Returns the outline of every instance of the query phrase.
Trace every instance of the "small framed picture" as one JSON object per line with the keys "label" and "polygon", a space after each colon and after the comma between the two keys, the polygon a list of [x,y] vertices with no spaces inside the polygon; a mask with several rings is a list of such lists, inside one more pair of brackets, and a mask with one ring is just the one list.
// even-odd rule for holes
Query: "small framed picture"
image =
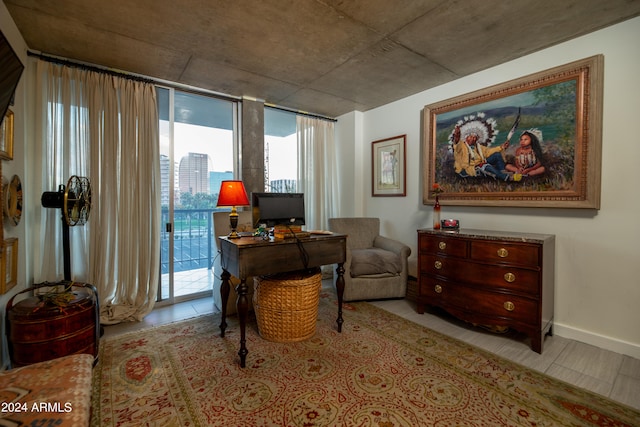
{"label": "small framed picture", "polygon": [[14,127],[14,116],[12,110],[8,110],[2,122],[0,136],[0,159],[9,160],[13,160]]}
{"label": "small framed picture", "polygon": [[0,257],[1,266],[0,271],[1,275],[0,280],[0,294],[3,294],[7,292],[16,285],[17,281],[18,242],[18,238],[11,238],[3,240],[2,251]]}
{"label": "small framed picture", "polygon": [[406,134],[372,142],[372,196],[406,196]]}

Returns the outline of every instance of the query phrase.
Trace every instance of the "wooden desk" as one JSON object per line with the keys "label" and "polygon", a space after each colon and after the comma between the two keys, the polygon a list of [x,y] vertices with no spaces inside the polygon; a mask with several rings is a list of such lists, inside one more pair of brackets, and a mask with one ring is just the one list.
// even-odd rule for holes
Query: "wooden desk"
{"label": "wooden desk", "polygon": [[224,337],[226,326],[226,310],[230,289],[229,278],[233,275],[240,279],[240,283],[235,287],[238,296],[236,301],[240,327],[240,364],[244,369],[247,355],[245,331],[248,309],[248,302],[247,298],[248,286],[246,282],[247,277],[280,273],[300,270],[332,264],[338,264],[336,284],[338,300],[338,307],[337,328],[340,333],[342,329],[342,301],[344,289],[344,269],[343,265],[346,259],[346,235],[340,234],[316,235],[298,240],[290,239],[274,241],[251,237],[244,237],[236,239],[230,239],[225,236],[219,237],[221,254],[222,275],[221,296],[222,301],[221,336]]}

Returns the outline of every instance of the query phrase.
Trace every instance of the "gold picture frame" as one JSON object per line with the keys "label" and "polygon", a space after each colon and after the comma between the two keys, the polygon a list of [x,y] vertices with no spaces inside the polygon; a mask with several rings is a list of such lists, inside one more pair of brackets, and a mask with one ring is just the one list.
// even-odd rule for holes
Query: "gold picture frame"
{"label": "gold picture frame", "polygon": [[1,125],[0,140],[0,159],[7,160],[13,160],[14,131],[14,115],[12,111],[8,109],[3,121]]}
{"label": "gold picture frame", "polygon": [[372,197],[406,196],[406,134],[371,142],[372,144]]}
{"label": "gold picture frame", "polygon": [[[600,209],[603,79],[604,55],[598,55],[426,106],[423,111],[423,204],[435,204],[434,186],[439,186],[443,191],[437,195],[441,205],[576,208]],[[524,152],[528,136],[531,148]]]}
{"label": "gold picture frame", "polygon": [[0,294],[6,293],[16,285],[17,281],[18,255],[18,238],[8,238],[3,241],[2,247],[2,251],[0,255]]}

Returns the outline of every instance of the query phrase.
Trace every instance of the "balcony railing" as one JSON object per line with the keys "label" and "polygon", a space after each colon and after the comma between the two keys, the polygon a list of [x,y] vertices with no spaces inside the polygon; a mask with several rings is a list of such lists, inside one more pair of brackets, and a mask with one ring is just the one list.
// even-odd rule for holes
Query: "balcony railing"
{"label": "balcony railing", "polygon": [[159,301],[169,297],[169,258],[171,239],[173,233],[173,269],[174,297],[182,297],[192,294],[197,294],[212,289],[214,271],[212,269],[214,260],[217,255],[213,225],[213,213],[222,209],[178,209],[174,211],[172,231],[167,231],[167,226],[170,222],[168,210],[162,209],[161,252],[161,290],[158,295]]}
{"label": "balcony railing", "polygon": [[[179,272],[204,268],[211,269],[215,255],[216,248],[213,233],[213,212],[220,209],[174,209],[173,231],[174,239],[173,243],[174,247],[173,258],[174,272]],[[163,209],[162,213],[161,252],[161,274],[169,273],[169,256],[170,234],[165,227],[169,222],[168,211]]]}

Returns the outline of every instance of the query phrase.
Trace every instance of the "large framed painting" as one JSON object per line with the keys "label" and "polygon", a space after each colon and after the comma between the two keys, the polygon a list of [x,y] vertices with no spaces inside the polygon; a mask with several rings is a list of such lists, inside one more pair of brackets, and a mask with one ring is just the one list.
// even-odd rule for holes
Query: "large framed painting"
{"label": "large framed painting", "polygon": [[372,142],[372,196],[406,196],[406,134]]}
{"label": "large framed painting", "polygon": [[474,206],[508,206],[600,209],[603,74],[604,60],[602,54],[592,57],[426,106],[423,111],[423,204],[433,204],[435,200],[434,187],[442,189],[438,196],[440,204]]}

